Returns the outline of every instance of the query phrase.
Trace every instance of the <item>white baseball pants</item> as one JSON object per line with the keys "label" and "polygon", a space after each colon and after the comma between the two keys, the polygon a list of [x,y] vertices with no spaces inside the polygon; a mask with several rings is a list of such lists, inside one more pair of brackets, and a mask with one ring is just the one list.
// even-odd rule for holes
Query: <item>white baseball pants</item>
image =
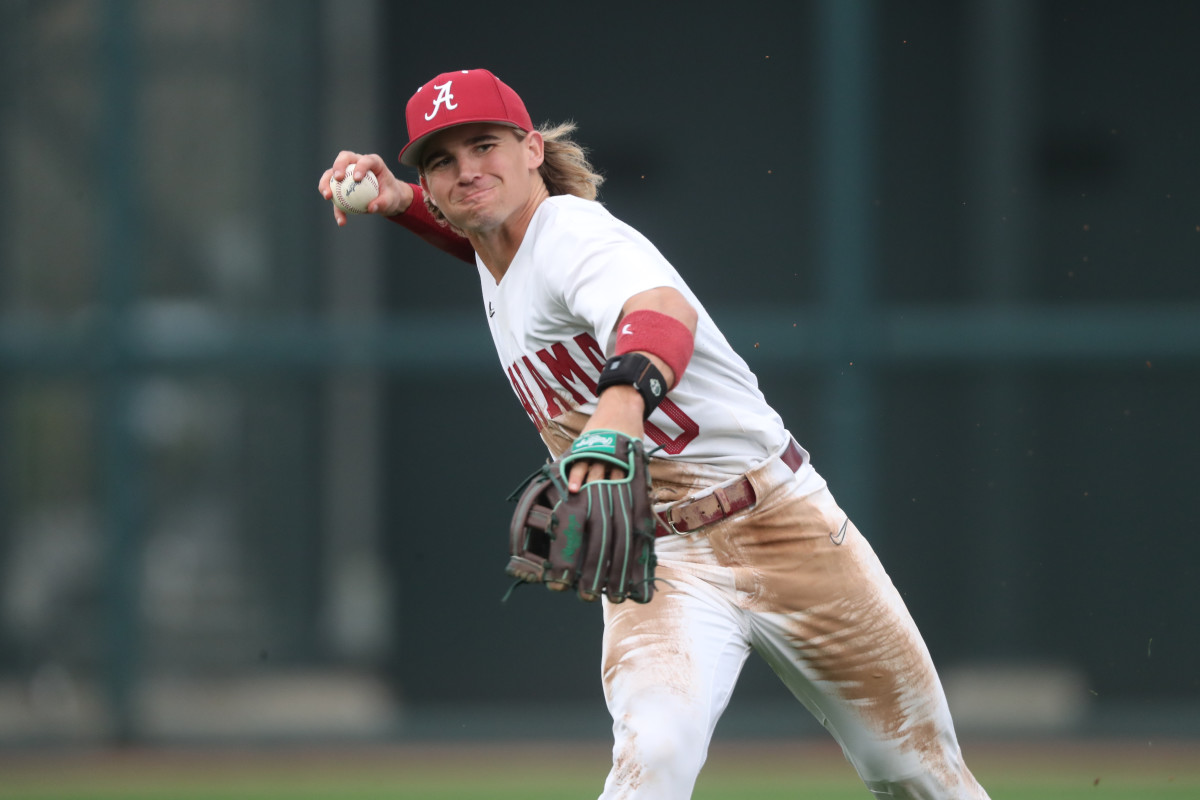
{"label": "white baseball pants", "polygon": [[901,598],[867,542],[839,508],[820,477],[807,464],[796,474],[782,466],[755,471],[756,506],[690,534],[657,539],[659,588],[649,605],[605,603],[602,677],[607,704],[614,721],[614,762],[600,799],[681,800],[690,797],[718,719],[726,707],[742,667],[752,649],[764,658],[800,702],[831,732],[873,796],[922,800],[986,800],[987,796],[963,762],[943,691],[926,647]]}

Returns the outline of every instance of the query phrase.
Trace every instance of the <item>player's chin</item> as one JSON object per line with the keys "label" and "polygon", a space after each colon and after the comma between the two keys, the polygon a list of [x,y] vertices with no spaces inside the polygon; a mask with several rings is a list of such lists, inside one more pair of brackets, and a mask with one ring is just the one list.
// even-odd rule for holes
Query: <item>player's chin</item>
{"label": "player's chin", "polygon": [[495,215],[486,208],[481,206],[473,206],[466,208],[455,208],[452,213],[443,212],[450,223],[461,230],[471,232],[484,232],[498,227],[499,222]]}

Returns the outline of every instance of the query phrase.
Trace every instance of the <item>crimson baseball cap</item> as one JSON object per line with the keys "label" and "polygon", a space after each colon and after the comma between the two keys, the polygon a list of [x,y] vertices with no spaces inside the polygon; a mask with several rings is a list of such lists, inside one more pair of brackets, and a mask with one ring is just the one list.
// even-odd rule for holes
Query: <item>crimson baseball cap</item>
{"label": "crimson baseball cap", "polygon": [[449,127],[468,123],[487,122],[508,125],[526,132],[533,130],[533,125],[526,107],[516,92],[484,68],[443,73],[419,88],[408,102],[406,109],[406,122],[410,140],[400,152],[399,161],[408,166],[418,166],[424,146],[432,135]]}

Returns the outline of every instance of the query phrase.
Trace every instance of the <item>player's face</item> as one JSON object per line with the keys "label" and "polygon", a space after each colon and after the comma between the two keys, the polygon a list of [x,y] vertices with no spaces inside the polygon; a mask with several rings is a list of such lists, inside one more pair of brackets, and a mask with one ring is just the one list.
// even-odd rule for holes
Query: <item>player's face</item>
{"label": "player's face", "polygon": [[494,230],[524,210],[533,198],[538,166],[542,162],[541,140],[537,133],[523,134],[508,126],[483,123],[475,123],[450,128],[436,135],[425,148],[421,161],[422,179],[433,202],[452,224],[468,233]]}

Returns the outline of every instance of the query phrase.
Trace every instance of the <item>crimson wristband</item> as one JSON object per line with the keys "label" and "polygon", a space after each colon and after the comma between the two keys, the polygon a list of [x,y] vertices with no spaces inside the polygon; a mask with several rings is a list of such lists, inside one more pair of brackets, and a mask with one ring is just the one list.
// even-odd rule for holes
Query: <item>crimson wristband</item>
{"label": "crimson wristband", "polygon": [[660,359],[673,373],[673,383],[666,388],[671,389],[678,385],[692,356],[694,348],[694,336],[689,328],[679,320],[667,314],[647,309],[639,309],[626,314],[621,320],[613,351],[617,356],[633,352],[649,353]]}
{"label": "crimson wristband", "polygon": [[597,396],[601,395],[606,388],[615,385],[630,385],[638,391],[644,402],[644,419],[648,418],[654,410],[665,397],[668,389],[664,376],[648,357],[637,353],[614,356],[607,361],[600,373],[597,386]]}

